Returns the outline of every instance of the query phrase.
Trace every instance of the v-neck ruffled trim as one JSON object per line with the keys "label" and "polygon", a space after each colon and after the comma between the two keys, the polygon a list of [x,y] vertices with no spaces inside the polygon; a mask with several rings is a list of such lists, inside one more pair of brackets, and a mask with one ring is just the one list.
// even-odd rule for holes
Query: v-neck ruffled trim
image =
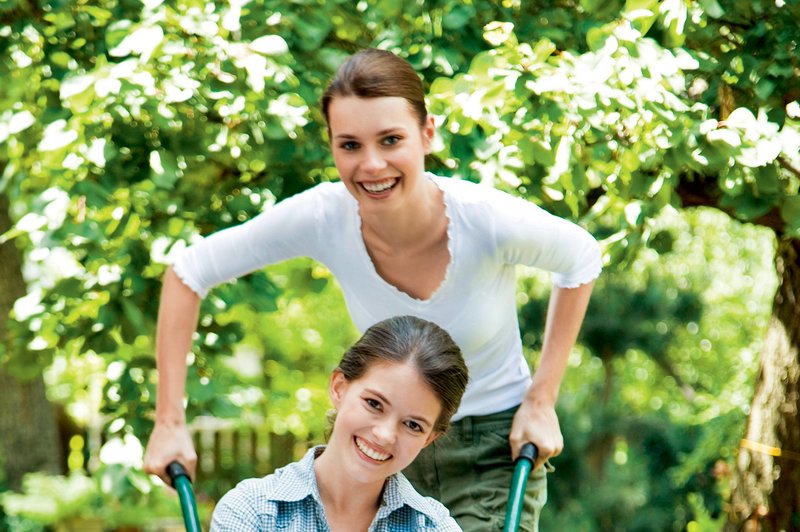
{"label": "v-neck ruffled trim", "polygon": [[455,250],[454,239],[456,231],[454,225],[452,209],[449,199],[449,194],[439,181],[439,177],[427,171],[424,175],[433,182],[442,193],[445,210],[445,216],[447,220],[447,246],[449,258],[443,278],[432,294],[426,299],[417,298],[403,291],[382,277],[378,272],[364,242],[362,221],[357,201],[353,200],[355,204],[355,210],[357,238],[359,243],[359,249],[371,266],[370,270],[380,283],[397,296],[401,297],[418,305],[430,305],[446,290],[455,258]]}

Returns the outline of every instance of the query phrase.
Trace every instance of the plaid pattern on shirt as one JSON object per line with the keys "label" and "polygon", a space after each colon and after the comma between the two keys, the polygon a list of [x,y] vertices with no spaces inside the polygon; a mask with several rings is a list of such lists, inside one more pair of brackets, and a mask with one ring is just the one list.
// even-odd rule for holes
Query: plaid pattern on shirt
{"label": "plaid pattern on shirt", "polygon": [[[323,445],[309,450],[302,460],[288,465],[263,478],[244,480],[222,498],[214,509],[211,530],[215,532],[242,532],[279,530],[289,532],[329,532],[318,490],[314,469],[314,460],[324,449]],[[399,473],[387,478],[381,505],[370,527],[368,532],[461,532],[460,528],[444,506],[434,499],[421,496],[403,475]]]}

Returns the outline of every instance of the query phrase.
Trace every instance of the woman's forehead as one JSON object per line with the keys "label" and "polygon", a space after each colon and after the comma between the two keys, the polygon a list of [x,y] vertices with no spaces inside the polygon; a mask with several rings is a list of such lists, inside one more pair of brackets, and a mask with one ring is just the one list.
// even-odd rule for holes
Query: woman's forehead
{"label": "woman's forehead", "polygon": [[369,390],[380,394],[395,406],[405,411],[418,413],[434,419],[438,416],[441,410],[441,402],[416,365],[406,361],[397,362],[393,361],[376,361],[371,364],[360,378],[356,380],[359,384],[358,388]]}
{"label": "woman's forehead", "polygon": [[407,127],[418,123],[409,103],[403,98],[395,97],[362,98],[354,96],[335,97],[329,108],[331,130],[335,132],[347,133],[351,130],[360,131],[380,130],[392,127]]}

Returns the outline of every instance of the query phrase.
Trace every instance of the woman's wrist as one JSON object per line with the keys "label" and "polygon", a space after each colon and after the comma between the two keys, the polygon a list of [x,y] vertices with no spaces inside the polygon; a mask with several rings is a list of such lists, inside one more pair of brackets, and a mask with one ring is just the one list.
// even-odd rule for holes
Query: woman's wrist
{"label": "woman's wrist", "polygon": [[525,402],[532,406],[544,407],[549,408],[554,408],[558,398],[558,388],[555,389],[542,383],[537,383],[534,379],[525,396]]}
{"label": "woman's wrist", "polygon": [[181,402],[180,408],[157,405],[155,419],[156,423],[163,426],[172,427],[178,427],[186,425],[186,420],[185,411]]}

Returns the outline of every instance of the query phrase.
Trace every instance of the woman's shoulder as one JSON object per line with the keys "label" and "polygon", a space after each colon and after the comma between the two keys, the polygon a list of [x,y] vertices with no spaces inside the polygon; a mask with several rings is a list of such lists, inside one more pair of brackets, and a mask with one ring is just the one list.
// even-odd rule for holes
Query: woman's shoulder
{"label": "woman's shoulder", "polygon": [[229,495],[235,499],[253,501],[261,499],[271,499],[276,489],[280,484],[281,470],[276,470],[275,472],[266,476],[258,478],[250,478],[242,480],[236,484],[236,486],[228,492],[227,496]]}
{"label": "woman's shoulder", "polygon": [[[301,486],[306,490],[309,473],[313,470],[313,458],[308,458],[309,452],[303,459],[288,464],[277,469],[271,474],[258,478],[251,478],[240,481],[232,491],[237,491],[243,496],[250,498],[263,498],[270,499],[283,496],[287,487],[293,487]],[[311,459],[311,465],[308,464]]]}
{"label": "woman's shoulder", "polygon": [[491,204],[500,201],[500,202],[515,197],[508,193],[495,188],[488,184],[482,183],[478,183],[455,177],[445,177],[432,174],[428,175],[437,185],[442,190],[453,200],[463,203],[470,204]]}
{"label": "woman's shoulder", "polygon": [[445,193],[445,201],[450,209],[470,220],[477,220],[483,218],[495,219],[511,215],[521,210],[526,212],[539,210],[536,205],[524,199],[493,187],[489,184],[477,183],[457,178],[449,177],[431,176],[437,186]]}
{"label": "woman's shoulder", "polygon": [[275,486],[273,474],[266,477],[246,479],[240,482],[220,499],[214,509],[211,530],[224,530],[258,528],[266,522],[273,522],[277,516],[277,506],[270,500]]}
{"label": "woman's shoulder", "polygon": [[350,212],[355,208],[353,204],[354,200],[340,180],[335,182],[322,182],[286,198],[264,209],[264,213],[272,220],[273,213],[279,212],[293,220],[305,221],[315,227],[324,227],[332,223],[340,223],[352,217],[342,216],[342,212]]}
{"label": "woman's shoulder", "polygon": [[307,490],[307,480],[305,476],[306,465],[302,461],[291,463],[266,476],[258,478],[251,478],[240,481],[236,486],[224,495],[215,508],[215,519],[219,522],[232,519],[242,519],[246,518],[256,520],[260,523],[270,522],[281,518],[278,511],[280,502],[297,500],[303,498],[295,492]]}
{"label": "woman's shoulder", "polygon": [[444,531],[448,531],[461,530],[456,523],[450,514],[449,510],[440,502],[433,498],[425,496],[416,491],[406,477],[401,472],[393,476],[398,490],[402,495],[405,504],[414,509],[418,514],[422,520],[418,523],[421,529],[427,530]]}
{"label": "woman's shoulder", "polygon": [[323,181],[313,186],[308,190],[316,190],[318,193],[326,195],[336,195],[349,194],[346,189],[343,182],[339,180],[335,181]]}
{"label": "woman's shoulder", "polygon": [[283,202],[313,201],[324,200],[336,200],[340,201],[345,200],[350,196],[344,185],[341,181],[335,181],[329,182],[325,181],[314,185],[283,200]]}
{"label": "woman's shoulder", "polygon": [[428,172],[427,177],[433,181],[439,188],[447,193],[455,194],[473,199],[480,198],[480,192],[484,189],[483,185],[456,177],[442,176]]}

